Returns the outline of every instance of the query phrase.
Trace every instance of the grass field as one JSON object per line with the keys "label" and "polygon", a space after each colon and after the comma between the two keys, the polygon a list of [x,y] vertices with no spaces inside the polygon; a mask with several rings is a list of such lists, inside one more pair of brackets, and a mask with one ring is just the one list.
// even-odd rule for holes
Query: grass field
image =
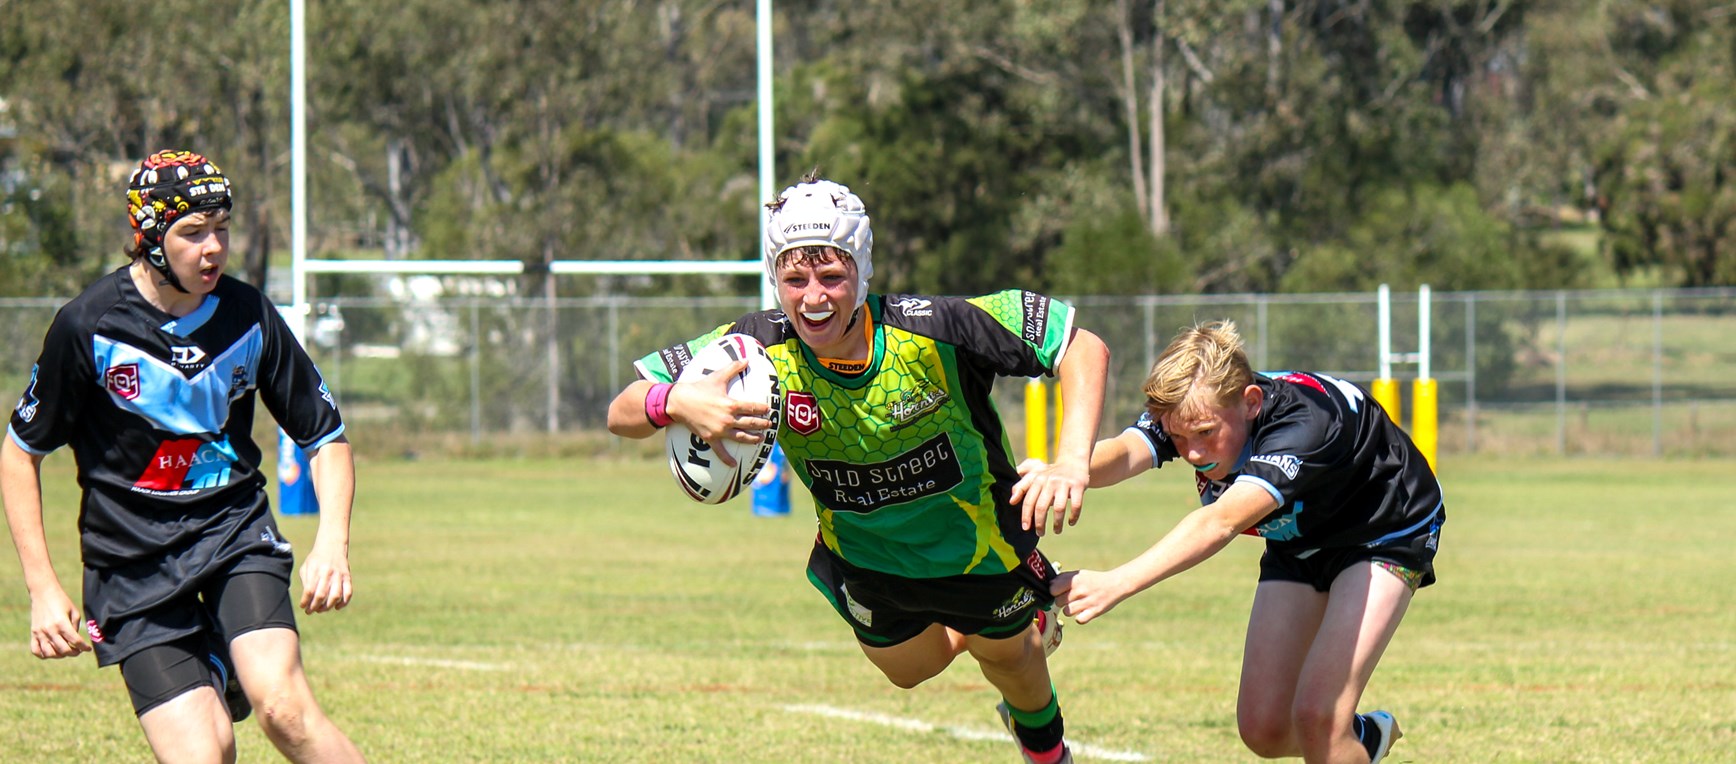
{"label": "grass field", "polygon": [[[814,525],[802,502],[790,519],[754,519],[745,501],[705,508],[681,498],[661,464],[634,460],[364,462],[353,536],[357,598],[346,612],[301,618],[306,664],[324,707],[375,762],[1014,762],[1017,758],[993,716],[994,693],[967,659],[913,692],[892,688],[861,658],[847,630],[802,577]],[[1442,583],[1420,594],[1368,693],[1366,706],[1392,709],[1407,730],[1393,762],[1715,762],[1736,760],[1736,568],[1728,544],[1736,534],[1736,465],[1730,461],[1448,460],[1443,468],[1450,514],[1438,567]],[[1241,643],[1260,545],[1250,539],[1088,626],[1071,625],[1053,665],[1079,761],[1246,762],[1232,719]],[[26,651],[30,604],[10,554],[0,576],[0,761],[148,761],[117,670],[96,670],[94,660],[39,662]],[[1068,567],[1106,567],[1141,551],[1189,507],[1192,480],[1163,470],[1124,486],[1091,493],[1084,523],[1043,545]],[[76,592],[78,577],[70,458],[61,452],[48,461],[49,527],[62,581]],[[243,762],[278,760],[251,721],[237,729]],[[281,521],[301,558],[318,518],[294,515]]]}

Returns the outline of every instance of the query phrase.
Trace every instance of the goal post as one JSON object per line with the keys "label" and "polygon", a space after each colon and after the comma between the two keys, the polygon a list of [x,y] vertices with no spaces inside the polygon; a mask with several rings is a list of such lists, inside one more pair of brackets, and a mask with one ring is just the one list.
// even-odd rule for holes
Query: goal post
{"label": "goal post", "polygon": [[1414,352],[1397,353],[1392,348],[1390,287],[1381,283],[1377,293],[1378,314],[1379,372],[1369,391],[1396,424],[1403,425],[1399,384],[1392,374],[1393,363],[1415,363],[1419,371],[1412,383],[1412,410],[1409,434],[1432,468],[1437,468],[1438,428],[1438,382],[1431,376],[1431,288],[1428,284],[1420,285],[1418,295],[1418,349]]}

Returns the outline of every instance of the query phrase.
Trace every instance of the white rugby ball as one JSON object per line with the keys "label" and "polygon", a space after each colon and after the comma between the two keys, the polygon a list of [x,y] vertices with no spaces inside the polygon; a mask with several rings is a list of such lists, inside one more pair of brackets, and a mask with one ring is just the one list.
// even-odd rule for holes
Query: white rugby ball
{"label": "white rugby ball", "polygon": [[722,336],[700,349],[678,374],[676,382],[691,382],[720,371],[741,358],[749,359],[749,367],[728,382],[728,394],[734,398],[765,403],[770,407],[767,417],[773,423],[760,443],[742,443],[731,440],[723,444],[737,464],[733,467],[724,464],[707,442],[679,423],[670,424],[666,429],[666,453],[670,468],[679,486],[688,497],[701,503],[718,504],[735,497],[748,487],[766,463],[774,446],[782,411],[781,388],[776,369],[761,342],[751,336],[731,333]]}

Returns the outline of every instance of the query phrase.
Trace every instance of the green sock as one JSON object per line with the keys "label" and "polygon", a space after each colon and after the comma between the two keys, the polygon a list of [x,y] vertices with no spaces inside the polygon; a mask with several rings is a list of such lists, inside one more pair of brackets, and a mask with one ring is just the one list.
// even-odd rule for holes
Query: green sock
{"label": "green sock", "polygon": [[1058,696],[1051,685],[1051,697],[1049,701],[1042,709],[1035,711],[1024,711],[1014,706],[1009,702],[1007,706],[1010,716],[1020,725],[1028,728],[1039,729],[1048,725],[1059,713]]}

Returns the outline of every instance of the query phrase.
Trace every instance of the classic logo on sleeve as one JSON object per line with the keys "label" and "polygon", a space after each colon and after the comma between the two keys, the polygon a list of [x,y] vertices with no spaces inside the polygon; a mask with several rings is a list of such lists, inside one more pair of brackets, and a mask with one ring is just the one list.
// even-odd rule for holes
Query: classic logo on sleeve
{"label": "classic logo on sleeve", "polygon": [[931,317],[934,313],[931,300],[915,297],[905,297],[891,304],[891,307],[898,309],[907,317]]}

